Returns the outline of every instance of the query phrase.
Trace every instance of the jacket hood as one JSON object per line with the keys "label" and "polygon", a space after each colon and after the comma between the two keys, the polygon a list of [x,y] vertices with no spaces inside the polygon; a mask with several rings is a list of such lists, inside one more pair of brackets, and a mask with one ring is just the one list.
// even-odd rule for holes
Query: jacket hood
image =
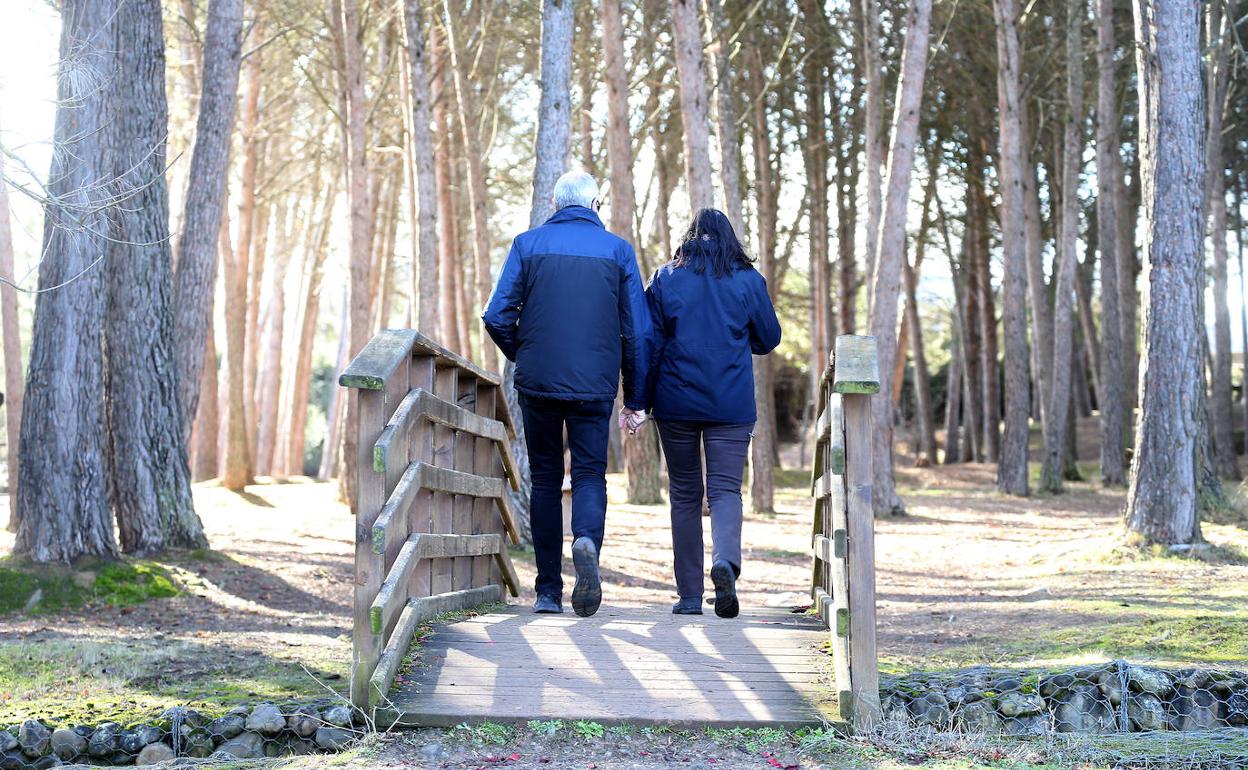
{"label": "jacket hood", "polygon": [[558,210],[546,220],[544,224],[551,224],[562,223],[577,220],[582,220],[587,221],[601,228],[605,227],[598,215],[591,209],[587,207],[576,205],[571,205]]}

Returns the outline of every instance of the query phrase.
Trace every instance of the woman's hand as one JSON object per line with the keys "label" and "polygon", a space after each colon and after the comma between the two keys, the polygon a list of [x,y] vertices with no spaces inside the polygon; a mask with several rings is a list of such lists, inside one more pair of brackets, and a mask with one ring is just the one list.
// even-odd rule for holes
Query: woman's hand
{"label": "woman's hand", "polygon": [[648,419],[645,413],[632,410],[626,407],[621,409],[619,416],[619,428],[628,430],[629,435],[636,435],[638,431],[642,428]]}

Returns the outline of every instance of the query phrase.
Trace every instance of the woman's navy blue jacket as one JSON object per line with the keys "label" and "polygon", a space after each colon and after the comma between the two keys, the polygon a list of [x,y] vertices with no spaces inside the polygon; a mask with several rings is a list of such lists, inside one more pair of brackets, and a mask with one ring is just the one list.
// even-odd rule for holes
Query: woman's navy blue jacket
{"label": "woman's navy blue jacket", "polygon": [[614,401],[623,374],[624,405],[637,410],[644,408],[651,326],[633,247],[628,242],[607,231],[598,216],[588,207],[571,206],[558,210],[545,223],[516,237],[482,319],[488,332],[504,355],[515,364],[515,386],[524,395],[563,400]]}
{"label": "woman's navy blue jacket", "polygon": [[646,293],[655,332],[655,362],[652,366],[648,403],[656,419],[732,424],[753,423],[756,418],[751,354],[764,355],[773,350],[781,341],[781,329],[761,273],[743,263],[726,276],[717,277],[709,265],[701,274],[688,267],[668,263],[655,272]]}

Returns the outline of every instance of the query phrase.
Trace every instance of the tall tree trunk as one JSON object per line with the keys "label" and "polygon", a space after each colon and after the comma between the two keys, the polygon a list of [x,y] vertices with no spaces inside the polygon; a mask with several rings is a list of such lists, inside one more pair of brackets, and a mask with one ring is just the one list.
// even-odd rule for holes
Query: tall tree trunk
{"label": "tall tree trunk", "polygon": [[896,491],[893,470],[893,414],[889,397],[897,339],[897,303],[900,290],[901,266],[906,250],[906,218],[929,42],[931,0],[913,0],[908,14],[893,123],[886,195],[875,259],[875,279],[870,310],[870,327],[878,346],[881,395],[871,400],[875,424],[873,436],[873,504],[876,516],[904,514],[904,506]]}
{"label": "tall tree trunk", "polygon": [[721,0],[706,0],[707,24],[712,45],[710,46],[711,64],[716,76],[714,98],[720,154],[720,176],[724,194],[724,211],[738,236],[745,240],[745,228],[741,187],[741,154],[738,127],[738,114],[729,57],[729,46],[731,30],[726,18]]}
{"label": "tall tree trunk", "polygon": [[1062,491],[1068,411],[1071,399],[1071,368],[1063,363],[1071,361],[1073,334],[1073,305],[1078,266],[1077,248],[1080,205],[1078,191],[1083,149],[1083,70],[1082,27],[1086,10],[1083,0],[1070,0],[1067,4],[1066,44],[1067,54],[1066,102],[1062,166],[1061,234],[1059,241],[1059,258],[1055,279],[1053,362],[1064,362],[1054,367],[1048,412],[1050,425],[1044,436],[1045,452],[1039,485],[1042,490],[1054,493]]}
{"label": "tall tree trunk", "polygon": [[[19,482],[19,440],[23,399],[23,377],[18,298],[15,283],[14,253],[11,232],[11,215],[6,184],[0,181],[0,315],[0,331],[3,346],[7,479],[9,502],[8,530],[16,533],[18,526],[17,489]],[[0,180],[4,179],[4,158],[0,153]]]}
{"label": "tall tree trunk", "polygon": [[[256,462],[256,472],[261,475],[278,475],[278,433],[279,401],[283,380],[283,366],[282,345],[285,334],[286,304],[286,280],[294,247],[293,238],[283,237],[276,250],[269,303],[266,309],[267,319],[261,362],[257,379],[257,406],[258,420]],[[279,202],[277,228],[278,236],[285,236],[288,202]],[[311,196],[311,205],[314,211],[318,203],[319,189],[314,189]],[[319,180],[320,169],[316,169],[313,180]],[[319,181],[314,181],[315,188],[319,188]]]}
{"label": "tall tree trunk", "polygon": [[1031,127],[1026,101],[1020,101],[1019,135],[1021,158],[1019,166],[1022,175],[1024,223],[1024,249],[1027,275],[1028,305],[1031,315],[1032,349],[1035,381],[1039,392],[1037,407],[1044,432],[1048,432],[1046,412],[1052,387],[1053,361],[1053,316],[1044,268],[1044,245],[1042,233],[1042,220],[1037,175],[1031,152]]}
{"label": "tall tree trunk", "polygon": [[955,327],[952,334],[951,352],[946,383],[946,407],[944,425],[945,429],[944,464],[952,464],[960,461],[960,444],[958,430],[961,407],[962,371],[961,336],[958,332],[955,319]]}
{"label": "tall tree trunk", "polygon": [[1215,458],[1218,476],[1236,482],[1242,478],[1234,448],[1234,414],[1233,410],[1231,334],[1228,301],[1228,235],[1223,131],[1230,51],[1229,19],[1224,18],[1221,5],[1211,3],[1206,10],[1208,44],[1212,48],[1209,70],[1206,80],[1207,97],[1206,178],[1206,209],[1212,246],[1214,320],[1212,382],[1212,410]]}
{"label": "tall tree trunk", "polygon": [[1122,176],[1115,81],[1113,0],[1096,0],[1098,94],[1096,128],[1097,208],[1097,236],[1100,255],[1101,308],[1102,320],[1101,389],[1097,392],[1100,415],[1101,467],[1102,483],[1107,486],[1121,486],[1126,484],[1124,436],[1126,432],[1123,359],[1123,345],[1118,266],[1120,261],[1119,250],[1132,247],[1119,242],[1119,189]]}
{"label": "tall tree trunk", "polygon": [[111,89],[89,78],[72,77],[88,60],[98,72],[112,72],[117,64],[112,26],[116,23],[117,1],[67,0],[61,10],[60,67],[52,160],[48,184],[43,245],[34,320],[19,446],[18,525],[14,553],[38,562],[70,562],[83,555],[113,557],[116,553],[105,460],[102,344],[105,272],[99,263],[106,249],[110,215],[97,183],[112,176],[108,109]]}
{"label": "tall tree trunk", "polygon": [[220,468],[218,448],[220,419],[219,412],[219,383],[217,354],[214,331],[215,324],[211,318],[205,342],[204,361],[201,374],[200,400],[192,434],[193,449],[192,458],[192,481],[201,481],[217,477]]}
{"label": "tall tree trunk", "polygon": [[447,303],[439,314],[439,275],[437,190],[430,104],[432,92],[427,62],[426,41],[423,31],[422,3],[418,0],[404,0],[404,24],[408,71],[411,138],[409,152],[409,189],[414,189],[417,215],[417,248],[412,260],[417,267],[413,271],[413,301],[418,296],[417,328],[440,340],[445,337],[440,320],[451,306]]}
{"label": "tall tree trunk", "polygon": [[[883,117],[883,80],[880,46],[883,37],[878,0],[850,0],[860,2],[863,31],[860,37],[862,45],[862,65],[866,90],[863,127],[865,162],[864,168],[867,204],[867,219],[865,225],[865,252],[866,256],[865,277],[870,286],[876,282],[876,259],[879,247],[882,205],[882,178],[885,143]],[[868,289],[868,313],[872,312],[873,290]]]}
{"label": "tall tree trunk", "polygon": [[817,408],[822,375],[830,354],[833,332],[825,298],[830,297],[829,242],[830,230],[829,218],[827,117],[824,61],[830,58],[819,46],[831,36],[825,37],[827,24],[822,5],[810,0],[801,3],[803,17],[810,39],[804,67],[804,86],[807,104],[805,112],[805,145],[803,154],[809,197],[808,219],[811,353],[808,397],[811,411]]}
{"label": "tall tree trunk", "polygon": [[1140,415],[1125,518],[1128,531],[1148,542],[1187,544],[1200,541],[1198,493],[1200,398],[1203,388],[1200,339],[1204,327],[1199,312],[1202,287],[1204,145],[1199,26],[1200,5],[1179,0],[1134,0],[1137,69],[1139,86],[1140,166],[1146,228],[1143,247],[1149,285],[1145,294],[1144,363],[1140,371]]}
{"label": "tall tree trunk", "polygon": [[678,76],[683,129],[686,177],[690,207],[693,211],[714,206],[709,143],[708,109],[703,65],[701,27],[699,21],[697,0],[671,0],[673,44]]}
{"label": "tall tree trunk", "polygon": [[[767,118],[761,55],[757,48],[749,53],[748,71],[753,105],[752,127],[758,214],[759,270],[767,281],[773,301],[779,289],[773,280],[773,266],[775,262],[777,217],[771,162],[771,138]],[[756,514],[774,511],[774,449],[775,437],[772,427],[774,419],[774,398],[769,357],[753,357],[753,368],[757,414],[754,438],[751,443],[750,478],[751,508]]]}
{"label": "tall tree trunk", "polygon": [[[340,30],[343,59],[343,86],[346,96],[346,110],[347,188],[350,213],[349,222],[349,339],[346,360],[350,360],[364,347],[370,338],[373,217],[370,183],[370,169],[367,148],[367,102],[364,83],[364,67],[358,0],[341,0]],[[355,459],[358,440],[356,405],[354,399],[348,399],[342,446],[343,457]],[[344,473],[339,476],[340,488],[349,505],[354,506],[356,493],[353,473]]]}
{"label": "tall tree trunk", "polygon": [[430,85],[434,125],[439,137],[434,150],[434,166],[437,197],[437,246],[442,344],[467,356],[472,356],[465,323],[461,324],[459,310],[460,298],[458,287],[462,273],[456,224],[457,218],[452,183],[451,152],[452,130],[448,105],[453,96],[453,89],[447,87],[448,74],[447,65],[448,58],[440,37],[437,24],[430,24],[430,45],[435,63]]}
{"label": "tall tree trunk", "polygon": [[976,183],[973,188],[979,217],[972,252],[971,275],[976,276],[972,286],[977,296],[980,343],[980,391],[982,406],[981,444],[985,460],[990,463],[999,461],[1001,406],[999,375],[998,317],[992,284],[991,261],[991,242],[988,224],[991,217],[990,203],[987,194],[987,184],[981,167],[976,176]]}
{"label": "tall tree trunk", "polygon": [[194,511],[175,360],[175,323],[172,304],[172,263],[169,241],[169,209],[165,173],[168,116],[163,67],[152,65],[165,59],[160,0],[138,0],[120,5],[113,40],[118,59],[109,115],[113,174],[122,189],[135,191],[117,207],[107,253],[105,325],[105,398],[111,497],[122,547],[127,553],[148,554],[170,548],[206,548],[202,524]]}
{"label": "tall tree trunk", "polygon": [[[610,230],[631,241],[635,241],[634,224],[636,201],[634,184],[632,142],[629,127],[628,92],[628,76],[624,48],[624,30],[619,0],[602,0],[600,8],[608,108],[606,135],[611,194],[610,199]],[[623,437],[623,450],[628,482],[628,499],[631,504],[656,504],[661,502],[661,482],[656,430],[644,430],[635,435]]]}
{"label": "tall tree trunk", "polygon": [[[1234,199],[1238,271],[1241,287],[1240,315],[1241,327],[1241,343],[1248,352],[1248,278],[1245,274],[1245,241],[1243,211],[1243,187],[1236,184]],[[1242,421],[1241,428],[1246,453],[1248,451],[1248,355],[1245,355],[1241,363],[1241,379],[1240,404]]]}
{"label": "tall tree trunk", "polygon": [[198,407],[206,347],[214,305],[220,223],[226,200],[230,145],[236,110],[242,42],[242,0],[212,0],[208,8],[207,26],[204,35],[203,71],[194,147],[192,154],[174,280],[174,302],[178,388],[184,433],[189,435]]}
{"label": "tall tree trunk", "polygon": [[[837,294],[836,315],[841,333],[854,335],[856,328],[856,300],[859,281],[856,266],[856,236],[858,217],[857,200],[859,173],[857,160],[858,136],[857,126],[862,120],[862,111],[859,107],[860,85],[855,77],[846,109],[853,110],[850,121],[842,117],[833,121],[833,144],[836,149],[837,165],[836,177],[837,235]],[[830,78],[829,83],[834,87],[835,79]]]}
{"label": "tall tree trunk", "polygon": [[[479,113],[468,77],[468,72],[455,21],[459,14],[452,6],[450,0],[443,0],[448,51],[456,96],[463,151],[467,161],[468,189],[473,227],[474,279],[475,291],[463,293],[477,309],[485,307],[491,287],[490,262],[490,235],[488,227],[488,207],[484,160],[478,130]],[[497,369],[497,355],[494,347],[482,337],[481,360],[487,369]]]}
{"label": "tall tree trunk", "polygon": [[929,180],[924,198],[919,232],[916,242],[913,268],[908,260],[903,260],[904,279],[906,296],[905,327],[909,329],[913,366],[913,381],[918,429],[916,445],[916,466],[923,467],[938,463],[933,410],[927,364],[917,303],[917,283],[924,257],[929,226],[929,209],[936,190],[937,170],[934,164],[929,170]]}
{"label": "tall tree trunk", "polygon": [[1024,194],[1021,166],[1025,159],[1021,142],[1020,84],[1021,68],[1021,53],[1019,49],[1017,3],[1013,0],[994,0],[998,62],[997,76],[1001,146],[999,175],[1002,199],[1002,221],[1005,270],[1003,301],[1005,334],[1005,428],[998,466],[997,483],[1000,490],[1008,494],[1024,496],[1028,494],[1028,452],[1030,401],[1025,307],[1026,303],[1026,259]]}

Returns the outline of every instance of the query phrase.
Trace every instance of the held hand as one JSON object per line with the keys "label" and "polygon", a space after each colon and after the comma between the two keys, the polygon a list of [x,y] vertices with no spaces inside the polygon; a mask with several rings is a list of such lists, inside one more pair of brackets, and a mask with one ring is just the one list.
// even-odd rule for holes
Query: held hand
{"label": "held hand", "polygon": [[636,435],[638,431],[642,428],[647,420],[647,417],[644,412],[638,412],[626,407],[621,410],[619,417],[619,427],[622,429],[627,429],[630,435]]}

